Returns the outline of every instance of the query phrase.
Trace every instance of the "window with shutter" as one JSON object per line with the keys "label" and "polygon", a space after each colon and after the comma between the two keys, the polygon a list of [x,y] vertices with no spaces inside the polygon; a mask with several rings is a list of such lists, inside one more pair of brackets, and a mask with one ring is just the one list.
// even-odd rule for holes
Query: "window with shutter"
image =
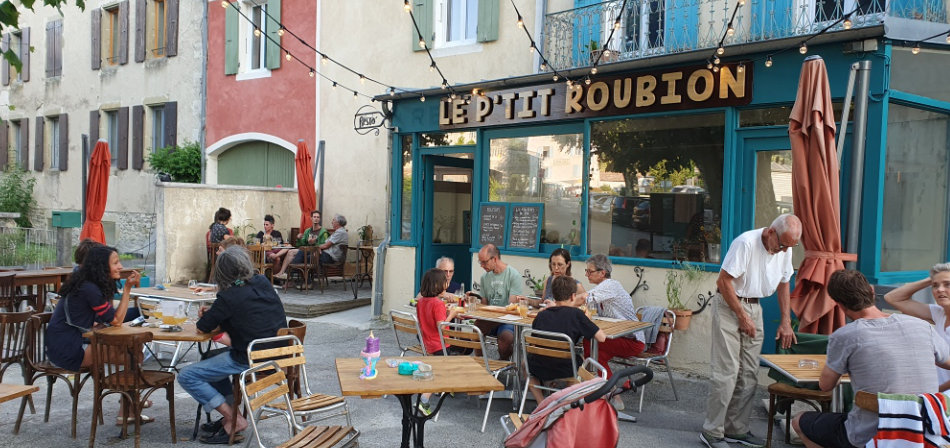
{"label": "window with shutter", "polygon": [[59,136],[59,140],[58,147],[59,151],[58,162],[58,167],[59,171],[66,171],[68,168],[68,155],[69,151],[68,138],[69,133],[68,120],[68,114],[63,113],[58,116]]}
{"label": "window with shutter", "polygon": [[150,149],[152,153],[166,146],[165,139],[165,121],[164,117],[165,113],[165,109],[164,104],[150,107],[150,117],[151,121],[150,132],[151,130],[150,140],[151,144]]}
{"label": "window with shutter", "polygon": [[57,77],[62,76],[62,20],[58,20],[47,23],[46,28],[46,77]]}
{"label": "window with shutter", "polygon": [[239,15],[237,10],[232,5],[226,9],[225,18],[225,75],[237,74],[239,67],[239,45],[240,47],[239,38],[240,34],[239,29]]}
{"label": "window with shutter", "polygon": [[132,106],[131,115],[132,139],[131,143],[132,161],[132,168],[136,170],[141,170],[144,164],[143,153],[144,141],[143,136],[145,112],[144,107],[140,105]]}
{"label": "window with shutter", "polygon": [[264,11],[266,12],[264,21],[265,25],[264,28],[267,34],[266,38],[262,36],[266,46],[265,52],[266,68],[272,70],[280,68],[282,56],[280,52],[281,32],[280,34],[281,0],[269,0]]}
{"label": "window with shutter", "polygon": [[50,171],[58,171],[60,167],[60,158],[61,154],[60,149],[60,135],[59,116],[46,117],[47,129],[47,135],[46,137],[48,152],[50,156]]}
{"label": "window with shutter", "polygon": [[116,110],[111,110],[109,111],[105,111],[106,131],[105,139],[108,142],[111,156],[111,164],[116,165],[118,158],[119,126],[118,111]]}
{"label": "window with shutter", "polygon": [[44,162],[45,148],[44,144],[45,130],[45,122],[44,117],[36,117],[35,126],[36,128],[34,154],[34,162],[33,167],[35,171],[40,172],[44,171]]}
{"label": "window with shutter", "polygon": [[147,56],[150,58],[164,57],[166,48],[167,16],[166,5],[165,0],[142,0],[146,5],[146,19],[145,30],[147,45]]}
{"label": "window with shutter", "polygon": [[29,120],[25,118],[19,121],[17,145],[18,153],[18,162],[20,169],[25,171],[29,169]]}
{"label": "window with shutter", "polygon": [[436,0],[438,14],[434,16],[435,26],[435,48],[472,44],[476,42],[476,31],[478,23],[479,0]]}
{"label": "window with shutter", "polygon": [[18,74],[18,79],[24,82],[30,81],[30,67],[31,53],[30,49],[31,45],[31,35],[29,27],[25,27],[20,30],[20,54],[19,54],[21,65],[21,73]]}
{"label": "window with shutter", "polygon": [[[22,55],[21,57],[22,49],[22,34],[20,30],[10,33],[9,48],[22,62]],[[21,70],[17,70],[16,67],[11,65],[9,69],[9,76],[11,80],[22,81],[22,74],[21,76],[22,67],[21,65]]]}
{"label": "window with shutter", "polygon": [[101,49],[102,59],[107,65],[116,65],[120,63],[120,22],[119,5],[102,9],[101,37],[100,39],[102,47]]}
{"label": "window with shutter", "polygon": [[9,123],[6,121],[0,121],[0,171],[6,170],[6,169],[9,164],[9,158],[10,154],[9,149],[9,138],[8,134],[9,128]]}
{"label": "window with shutter", "polygon": [[24,161],[23,150],[23,137],[22,128],[26,125],[19,120],[13,120],[9,122],[10,124],[10,133],[13,156],[13,164],[22,169],[24,168],[23,159]]}

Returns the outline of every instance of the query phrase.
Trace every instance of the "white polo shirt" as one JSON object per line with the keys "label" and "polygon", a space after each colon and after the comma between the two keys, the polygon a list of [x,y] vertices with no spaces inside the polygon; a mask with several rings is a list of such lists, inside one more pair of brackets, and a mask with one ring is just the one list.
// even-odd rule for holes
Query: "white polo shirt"
{"label": "white polo shirt", "polygon": [[762,298],[770,296],[775,292],[779,284],[789,282],[793,272],[791,247],[773,255],[769,253],[762,241],[762,235],[766,228],[751,230],[743,233],[733,241],[720,268],[734,277],[733,284],[737,297]]}

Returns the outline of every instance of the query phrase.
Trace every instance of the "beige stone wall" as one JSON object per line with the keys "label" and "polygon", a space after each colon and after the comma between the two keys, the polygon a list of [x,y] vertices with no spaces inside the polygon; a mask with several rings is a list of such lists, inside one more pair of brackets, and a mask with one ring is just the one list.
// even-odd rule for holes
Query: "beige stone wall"
{"label": "beige stone wall", "polygon": [[[174,183],[157,183],[158,210],[156,266],[156,279],[163,282],[182,283],[192,279],[201,279],[204,275],[206,267],[205,237],[216,210],[222,206],[231,210],[232,218],[229,227],[242,237],[249,232],[254,234],[263,229],[263,215],[270,214],[275,215],[275,227],[288,239],[290,234],[290,228],[299,226],[300,215],[296,189],[256,187],[214,186]],[[351,238],[355,242],[355,230],[348,227]],[[253,229],[245,226],[251,224]]]}

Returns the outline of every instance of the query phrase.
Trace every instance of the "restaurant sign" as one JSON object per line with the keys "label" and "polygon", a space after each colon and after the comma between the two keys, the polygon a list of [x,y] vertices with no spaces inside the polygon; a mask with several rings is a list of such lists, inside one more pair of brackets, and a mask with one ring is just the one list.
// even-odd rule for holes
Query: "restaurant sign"
{"label": "restaurant sign", "polygon": [[439,106],[439,129],[452,129],[519,124],[523,123],[634,114],[652,112],[746,105],[752,101],[752,64],[740,66],[738,62],[724,65],[717,72],[702,66],[681,68],[660,72],[631,73],[618,76],[593,78],[589,86],[580,80],[569,87],[564,82],[514,89],[479,92],[468,101],[464,99],[442,99]]}

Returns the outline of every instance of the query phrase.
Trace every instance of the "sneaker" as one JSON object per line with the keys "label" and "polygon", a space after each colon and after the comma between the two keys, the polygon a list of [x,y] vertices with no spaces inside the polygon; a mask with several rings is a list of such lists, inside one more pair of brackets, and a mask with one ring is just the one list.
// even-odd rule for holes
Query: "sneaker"
{"label": "sneaker", "polygon": [[730,448],[728,444],[724,438],[712,436],[712,435],[705,431],[702,431],[699,437],[702,442],[709,448]]}
{"label": "sneaker", "polygon": [[425,416],[430,416],[432,412],[431,408],[429,403],[421,402],[418,405],[418,410]]}
{"label": "sneaker", "polygon": [[272,277],[279,279],[283,279],[283,280],[287,279],[288,276],[287,273],[278,273],[280,274],[276,274]]}
{"label": "sneaker", "polygon": [[724,438],[726,442],[735,443],[739,443],[746,446],[754,448],[761,448],[766,445],[766,441],[762,438],[754,436],[751,432],[746,432],[748,433],[735,435],[726,434]]}

